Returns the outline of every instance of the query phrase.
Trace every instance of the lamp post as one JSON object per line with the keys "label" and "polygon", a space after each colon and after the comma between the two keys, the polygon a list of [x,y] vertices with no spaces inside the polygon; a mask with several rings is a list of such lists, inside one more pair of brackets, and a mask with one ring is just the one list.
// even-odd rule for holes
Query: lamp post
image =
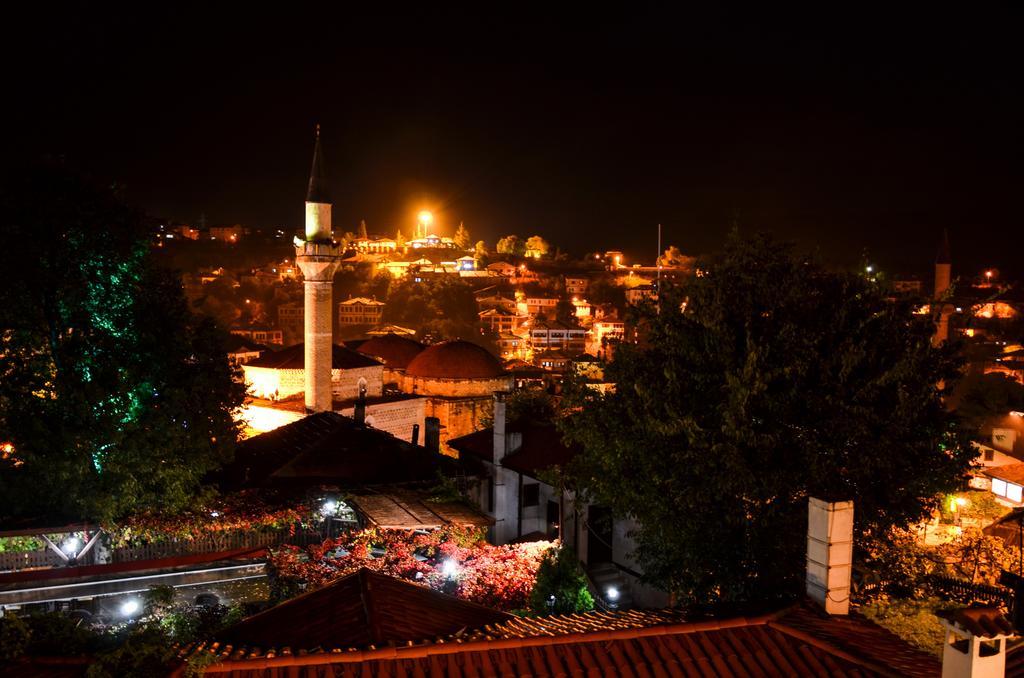
{"label": "lamp post", "polygon": [[428,210],[424,209],[419,212],[418,217],[418,238],[425,238],[427,234],[426,229],[433,223],[433,214]]}

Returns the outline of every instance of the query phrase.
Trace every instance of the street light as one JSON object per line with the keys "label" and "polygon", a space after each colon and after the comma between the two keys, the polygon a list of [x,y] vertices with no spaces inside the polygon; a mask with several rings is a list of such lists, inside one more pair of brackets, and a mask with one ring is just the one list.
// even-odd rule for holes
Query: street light
{"label": "street light", "polygon": [[431,225],[433,220],[433,214],[428,210],[421,210],[418,215],[419,222],[425,226]]}
{"label": "street light", "polygon": [[66,555],[71,556],[75,555],[78,551],[81,545],[81,541],[77,537],[73,536],[63,542],[61,549]]}
{"label": "street light", "polygon": [[458,564],[452,559],[447,559],[442,564],[442,573],[446,578],[451,579],[455,577],[458,571]]}
{"label": "street light", "polygon": [[140,607],[138,600],[134,599],[130,599],[121,604],[120,609],[121,615],[125,617],[131,617],[139,611]]}

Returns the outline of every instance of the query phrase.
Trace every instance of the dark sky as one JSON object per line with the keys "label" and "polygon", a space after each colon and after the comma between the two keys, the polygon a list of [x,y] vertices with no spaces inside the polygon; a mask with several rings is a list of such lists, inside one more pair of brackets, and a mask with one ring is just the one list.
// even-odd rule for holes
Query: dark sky
{"label": "dark sky", "polygon": [[770,230],[835,263],[856,263],[865,247],[883,268],[927,271],[942,229],[949,227],[958,268],[998,265],[1008,269],[1020,258],[1024,106],[1020,16],[993,14],[897,17],[891,14],[771,16],[723,15],[497,15],[488,17],[436,10],[372,15],[254,10],[251,5],[221,15],[167,11],[144,16],[49,13],[4,28],[8,158],[58,152],[89,171],[125,183],[129,199],[156,215],[193,222],[204,212],[209,222],[299,228],[315,123],[322,124],[336,229],[352,228],[364,217],[373,233],[409,229],[420,206],[436,210],[443,233],[463,219],[475,239],[536,232],[574,252],[617,247],[653,258],[656,223],[663,222],[666,240],[693,254],[716,248],[734,221],[744,230]]}

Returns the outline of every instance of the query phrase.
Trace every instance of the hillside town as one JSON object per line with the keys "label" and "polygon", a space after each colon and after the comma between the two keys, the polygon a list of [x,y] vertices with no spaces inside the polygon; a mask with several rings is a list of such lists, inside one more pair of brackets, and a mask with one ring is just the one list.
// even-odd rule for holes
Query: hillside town
{"label": "hillside town", "polygon": [[[427,106],[396,114],[367,96],[369,115],[321,86],[350,63],[318,52],[301,79],[238,75],[239,93],[220,92],[187,116],[239,118],[236,102],[294,81],[338,107],[268,138],[215,173],[146,180],[170,150],[114,165],[144,189],[134,193],[66,158],[29,148],[0,179],[0,525],[0,674],[13,677],[214,676],[888,676],[989,678],[1024,675],[1024,269],[979,206],[975,225],[891,193],[847,211],[859,188],[827,198],[828,214],[808,226],[798,208],[782,210],[790,231],[767,217],[717,216],[713,240],[696,210],[681,220],[670,210],[680,170],[672,163],[636,170],[631,159],[647,153],[647,116],[601,109],[596,129],[625,146],[559,175],[582,151],[530,138],[554,125],[569,135],[584,123],[521,124],[521,101],[503,122],[461,114],[455,133]],[[753,166],[764,185],[741,194],[695,181],[708,205],[784,203],[798,193],[811,211],[809,172],[795,195],[752,149],[749,164],[709,163],[701,171],[739,177]],[[463,158],[474,158],[481,128],[494,157],[531,156],[522,174],[497,162],[441,180]],[[626,80],[637,94],[672,92],[689,106],[708,101],[633,74]],[[715,107],[702,112],[710,130],[748,129],[760,115],[721,116]],[[387,56],[345,51],[373,74],[397,79]],[[895,143],[891,157],[923,172],[932,158]],[[589,82],[585,93],[543,92],[571,109],[604,90]],[[820,90],[806,110],[809,118],[849,103]],[[218,59],[189,53],[160,59],[191,64],[194,79]],[[433,134],[451,142],[438,157],[414,159]],[[214,218],[194,209],[186,188],[198,180]],[[825,227],[832,214],[872,222],[863,230]],[[533,200],[558,218],[525,220],[517,210]],[[886,146],[843,127],[832,139]],[[782,96],[747,84],[767,110]],[[909,214],[922,223],[895,230],[887,220]],[[675,132],[674,121],[649,121],[665,139]],[[485,212],[466,195],[488,195],[497,206]],[[636,205],[644,216],[624,222],[618,210]],[[954,201],[929,184],[926,202]],[[439,71],[430,82],[443,90],[453,73]],[[903,92],[877,95],[898,110]],[[287,110],[267,101],[260,120]],[[594,189],[614,170],[615,190]],[[264,172],[277,188],[261,192]]]}

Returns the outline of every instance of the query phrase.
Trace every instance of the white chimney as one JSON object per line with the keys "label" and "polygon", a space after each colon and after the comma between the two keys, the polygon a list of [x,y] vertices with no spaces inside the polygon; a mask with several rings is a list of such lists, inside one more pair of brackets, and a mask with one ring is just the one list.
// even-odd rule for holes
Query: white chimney
{"label": "white chimney", "polygon": [[942,678],[1003,678],[1006,668],[1006,642],[1015,635],[1012,625],[999,609],[990,607],[949,610],[941,611],[937,613],[946,632],[942,660]]}
{"label": "white chimney", "polygon": [[820,604],[828,614],[848,615],[852,566],[853,526],[853,501],[829,502],[810,497],[808,511],[806,590],[808,596]]}

